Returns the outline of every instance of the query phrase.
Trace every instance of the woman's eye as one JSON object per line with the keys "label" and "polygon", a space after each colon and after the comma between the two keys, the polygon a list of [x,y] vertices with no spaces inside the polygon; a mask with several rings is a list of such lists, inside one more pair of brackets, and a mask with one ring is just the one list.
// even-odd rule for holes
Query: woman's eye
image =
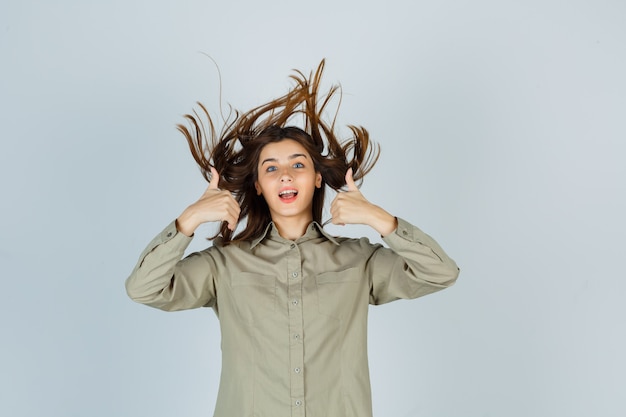
{"label": "woman's eye", "polygon": [[304,168],[304,165],[302,163],[298,162],[293,165],[295,169],[296,168]]}
{"label": "woman's eye", "polygon": [[266,168],[266,172],[272,172],[276,170],[276,167],[274,166],[270,166]]}

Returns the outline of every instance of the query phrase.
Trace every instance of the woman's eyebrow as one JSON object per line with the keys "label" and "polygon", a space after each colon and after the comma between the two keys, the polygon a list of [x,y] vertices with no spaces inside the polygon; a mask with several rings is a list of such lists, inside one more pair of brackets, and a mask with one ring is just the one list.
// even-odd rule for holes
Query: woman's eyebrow
{"label": "woman's eyebrow", "polygon": [[[289,160],[294,159],[300,157],[304,157],[306,160],[307,156],[306,154],[299,153],[295,153],[297,154],[293,154],[288,157]],[[261,165],[265,164],[267,162],[275,162],[279,161],[277,159],[272,157],[273,158],[267,158],[262,161]]]}

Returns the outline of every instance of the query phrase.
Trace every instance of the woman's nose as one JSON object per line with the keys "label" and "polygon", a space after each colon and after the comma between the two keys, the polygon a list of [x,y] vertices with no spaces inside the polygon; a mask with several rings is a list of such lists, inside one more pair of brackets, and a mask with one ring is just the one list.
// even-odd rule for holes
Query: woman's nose
{"label": "woman's nose", "polygon": [[281,182],[290,182],[292,181],[292,177],[288,170],[283,170],[283,171],[281,174]]}

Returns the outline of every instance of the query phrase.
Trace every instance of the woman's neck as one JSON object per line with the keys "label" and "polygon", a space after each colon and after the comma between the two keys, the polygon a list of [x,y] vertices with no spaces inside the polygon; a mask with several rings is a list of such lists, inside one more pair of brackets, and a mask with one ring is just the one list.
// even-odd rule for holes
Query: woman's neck
{"label": "woman's neck", "polygon": [[311,217],[288,217],[272,218],[272,220],[277,229],[280,236],[286,239],[291,240],[296,240],[304,235],[309,225],[313,220],[311,215]]}

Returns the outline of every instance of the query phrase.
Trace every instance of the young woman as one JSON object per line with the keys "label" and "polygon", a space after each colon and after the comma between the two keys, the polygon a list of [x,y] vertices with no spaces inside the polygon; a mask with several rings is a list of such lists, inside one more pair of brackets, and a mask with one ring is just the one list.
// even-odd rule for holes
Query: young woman
{"label": "young woman", "polygon": [[[135,301],[169,311],[211,306],[219,317],[222,340],[222,372],[214,417],[367,417],[372,415],[366,340],[368,305],[418,297],[452,286],[460,270],[433,239],[414,226],[364,199],[356,184],[375,164],[379,151],[370,144],[366,129],[352,126],[353,139],[341,143],[335,136],[334,123],[323,122],[321,115],[336,90],[335,86],[322,98],[318,93],[324,62],[308,78],[298,71],[293,77],[297,84],[285,96],[243,114],[237,113],[218,136],[208,113],[208,135],[198,114],[186,116],[192,129],[181,125],[193,155],[210,184],[199,200],[189,206],[148,245],[126,283],[127,293]],[[333,224],[367,224],[380,233],[388,248],[365,240],[330,236],[321,226],[325,187],[339,191],[329,208]],[[211,247],[180,260],[197,227],[205,222],[222,222]],[[293,126],[293,116],[303,115],[303,128]]]}

